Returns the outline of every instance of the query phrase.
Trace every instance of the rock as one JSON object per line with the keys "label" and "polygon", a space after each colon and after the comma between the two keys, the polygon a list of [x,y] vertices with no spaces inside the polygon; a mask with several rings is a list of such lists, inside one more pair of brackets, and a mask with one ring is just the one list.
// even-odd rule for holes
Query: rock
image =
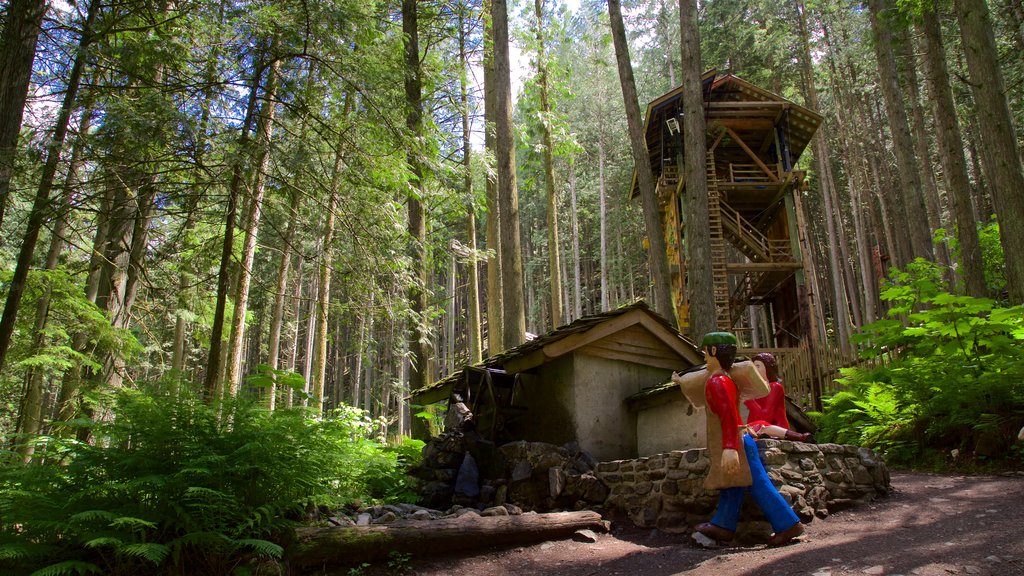
{"label": "rock", "polygon": [[346,516],[332,516],[327,519],[329,523],[335,526],[352,526],[356,524],[351,519]]}
{"label": "rock", "polygon": [[503,506],[494,506],[485,509],[479,514],[484,517],[501,516],[510,516],[508,509]]}
{"label": "rock", "polygon": [[470,498],[476,498],[480,493],[480,483],[479,472],[475,460],[472,455],[467,452],[459,469],[455,485],[455,495]]}
{"label": "rock", "polygon": [[511,474],[510,481],[515,482],[525,480],[531,477],[533,469],[528,460],[523,459],[517,461],[515,464]]}
{"label": "rock", "polygon": [[393,522],[399,518],[393,511],[387,510],[380,516],[373,520],[372,524],[385,524]]}
{"label": "rock", "polygon": [[424,509],[420,509],[412,513],[410,517],[414,520],[418,520],[421,521],[426,520],[430,520],[433,518],[432,514],[428,511]]}
{"label": "rock", "polygon": [[884,574],[885,570],[883,565],[875,565],[864,569],[863,572],[864,574],[875,575],[879,575]]}
{"label": "rock", "polygon": [[573,536],[573,540],[581,542],[592,543],[596,543],[598,539],[597,535],[591,530],[587,529],[582,529],[576,531]]}
{"label": "rock", "polygon": [[357,517],[356,526],[366,526],[370,525],[372,518],[371,514],[367,513],[360,513]]}
{"label": "rock", "polygon": [[699,532],[694,532],[691,537],[696,544],[704,548],[718,548],[718,543],[714,540],[707,536]]}
{"label": "rock", "polygon": [[559,497],[565,489],[566,483],[566,474],[559,468],[548,468],[548,479],[549,493],[550,497],[554,499]]}

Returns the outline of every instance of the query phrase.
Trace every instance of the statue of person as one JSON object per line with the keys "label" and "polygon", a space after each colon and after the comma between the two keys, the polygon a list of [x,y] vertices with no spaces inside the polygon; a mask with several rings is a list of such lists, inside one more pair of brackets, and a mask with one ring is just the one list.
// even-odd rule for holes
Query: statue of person
{"label": "statue of person", "polygon": [[475,423],[472,412],[465,402],[468,395],[467,391],[459,389],[454,391],[449,401],[449,408],[444,420],[444,428],[446,432],[459,432],[470,431],[475,429]]}
{"label": "statue of person", "polygon": [[813,441],[812,435],[808,433],[800,433],[792,430],[786,414],[785,393],[783,386],[779,379],[776,359],[771,353],[763,352],[753,356],[752,360],[755,367],[764,379],[768,382],[769,392],[767,396],[745,400],[744,404],[748,410],[747,424],[752,433],[756,436],[767,436],[772,438],[803,442],[809,442]]}
{"label": "statue of person", "polygon": [[[773,546],[786,544],[803,533],[803,527],[793,510],[773,485],[766,472],[753,437],[747,433],[739,412],[740,391],[728,372],[736,356],[737,338],[729,332],[712,332],[703,337],[701,344],[707,366],[703,406],[706,402],[708,453],[711,464],[704,488],[719,490],[719,501],[714,515],[710,521],[696,526],[697,531],[718,541],[728,542],[734,538],[744,494],[749,490],[771,525],[774,532],[768,543]],[[683,384],[683,378],[673,373],[673,380]]]}

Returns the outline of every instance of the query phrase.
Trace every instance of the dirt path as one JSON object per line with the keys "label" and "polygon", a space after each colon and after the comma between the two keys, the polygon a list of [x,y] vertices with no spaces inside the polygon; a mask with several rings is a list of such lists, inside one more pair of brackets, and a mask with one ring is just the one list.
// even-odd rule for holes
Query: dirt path
{"label": "dirt path", "polygon": [[[517,548],[479,551],[473,554],[429,559],[413,559],[402,566],[404,573],[425,576],[459,575],[488,576],[556,575],[579,576],[632,575],[663,576],[682,574],[781,576],[843,576],[862,575],[947,576],[952,575],[997,576],[1024,575],[1024,472],[1014,476],[955,476],[914,473],[892,473],[893,494],[889,498],[833,514],[825,519],[815,519],[796,543],[779,548],[755,547],[724,547],[707,551],[692,544],[689,535],[613,527],[612,533],[599,535],[596,544],[567,540]],[[402,573],[382,566],[362,572],[367,575]]]}

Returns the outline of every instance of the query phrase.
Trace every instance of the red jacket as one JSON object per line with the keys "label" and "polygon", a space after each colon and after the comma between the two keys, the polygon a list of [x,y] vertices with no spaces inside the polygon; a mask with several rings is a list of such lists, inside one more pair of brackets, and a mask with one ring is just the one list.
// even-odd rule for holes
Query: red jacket
{"label": "red jacket", "polygon": [[705,386],[705,394],[708,408],[719,418],[721,424],[722,438],[722,449],[742,450],[739,433],[739,428],[742,424],[738,409],[738,401],[736,385],[728,375],[723,373],[716,373],[709,378]]}
{"label": "red jacket", "polygon": [[785,396],[782,384],[777,381],[769,382],[770,391],[768,395],[762,398],[746,400],[744,403],[749,412],[747,420],[748,425],[757,423],[775,425],[787,429],[791,429],[786,414]]}

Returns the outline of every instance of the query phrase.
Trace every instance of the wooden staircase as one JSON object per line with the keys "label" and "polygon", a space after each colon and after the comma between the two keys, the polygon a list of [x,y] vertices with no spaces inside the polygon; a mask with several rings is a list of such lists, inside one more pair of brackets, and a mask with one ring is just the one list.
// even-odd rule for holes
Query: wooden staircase
{"label": "wooden staircase", "polygon": [[713,152],[708,152],[706,161],[708,196],[709,221],[714,299],[716,314],[716,325],[719,330],[730,330],[732,325],[728,279],[726,247],[727,240],[723,229],[722,212]]}

